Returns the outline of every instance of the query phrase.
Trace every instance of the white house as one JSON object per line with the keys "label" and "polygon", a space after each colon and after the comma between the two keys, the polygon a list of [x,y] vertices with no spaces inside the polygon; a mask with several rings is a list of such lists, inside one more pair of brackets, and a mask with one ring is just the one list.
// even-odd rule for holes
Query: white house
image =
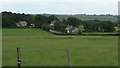
{"label": "white house", "polygon": [[16,26],[21,27],[26,27],[27,26],[27,22],[25,21],[21,21],[17,23],[16,22]]}

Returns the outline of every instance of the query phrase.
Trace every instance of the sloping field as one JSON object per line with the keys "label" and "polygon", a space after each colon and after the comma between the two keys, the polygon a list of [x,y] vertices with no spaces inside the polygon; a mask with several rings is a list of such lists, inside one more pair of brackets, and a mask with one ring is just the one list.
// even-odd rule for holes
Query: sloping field
{"label": "sloping field", "polygon": [[[105,16],[97,15],[56,15],[58,14],[54,15],[59,19],[61,20],[66,19],[69,17],[74,17],[84,21],[85,20],[94,20],[107,21],[117,22],[118,20],[117,16],[109,16],[105,15],[107,16],[103,15]],[[47,15],[47,14],[44,16],[50,16],[50,14]]]}
{"label": "sloping field", "polygon": [[117,36],[60,36],[54,35],[50,33],[40,29],[3,29],[3,41],[2,39],[3,45],[3,53],[2,51],[3,57],[3,66],[17,66],[17,60],[16,48],[19,47],[21,48],[22,52],[22,66],[66,66],[68,65],[67,60],[67,56],[66,49],[68,48],[70,51],[72,62],[72,66],[117,66],[118,64],[118,40]]}

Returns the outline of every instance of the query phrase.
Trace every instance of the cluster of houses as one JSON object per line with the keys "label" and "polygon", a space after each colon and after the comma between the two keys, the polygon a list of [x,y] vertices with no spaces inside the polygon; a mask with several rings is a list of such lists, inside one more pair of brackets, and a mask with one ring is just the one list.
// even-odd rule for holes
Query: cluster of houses
{"label": "cluster of houses", "polygon": [[[78,32],[78,28],[74,27],[71,25],[67,25],[66,29],[67,31],[67,33],[77,33]],[[29,24],[25,21],[21,21],[15,24],[17,25],[15,26],[20,27],[27,27],[27,24]],[[60,33],[62,32],[56,31],[54,29],[54,25],[56,21],[52,21],[50,25],[51,29],[50,27],[50,32],[55,33]],[[30,27],[35,27],[35,25],[34,24],[30,24]]]}
{"label": "cluster of houses", "polygon": [[67,25],[66,29],[67,31],[67,33],[77,33],[78,32],[78,28],[74,27],[71,25]]}
{"label": "cluster of houses", "polygon": [[[83,27],[82,25],[77,28],[78,27],[74,27],[71,25],[67,25],[66,30],[68,34],[71,33],[78,33],[79,30],[84,31],[85,31],[84,29],[84,25]],[[21,21],[15,24],[17,25],[15,26],[20,27],[27,27],[27,24],[29,24],[25,21]],[[55,31],[54,29],[54,25],[56,21],[52,21],[50,25],[51,29],[50,27],[50,32],[55,33],[62,33],[59,31]],[[120,31],[120,27],[115,27],[116,32],[117,31]],[[30,24],[30,27],[35,27],[35,25],[34,24]]]}
{"label": "cluster of houses", "polygon": [[[71,26],[73,25],[67,25],[66,30],[68,34],[71,33],[78,33],[78,28],[76,27]],[[50,32],[54,33],[61,34],[61,32],[57,31],[54,30],[54,25],[56,21],[52,21],[50,25],[51,29],[50,28]]]}

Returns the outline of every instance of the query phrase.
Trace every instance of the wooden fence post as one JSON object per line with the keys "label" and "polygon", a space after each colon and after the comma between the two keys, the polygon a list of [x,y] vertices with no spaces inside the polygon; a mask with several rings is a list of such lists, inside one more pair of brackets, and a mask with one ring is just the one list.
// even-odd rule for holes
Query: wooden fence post
{"label": "wooden fence post", "polygon": [[17,48],[17,60],[18,68],[21,68],[21,55],[20,48]]}
{"label": "wooden fence post", "polygon": [[71,57],[69,50],[67,48],[66,52],[67,50],[67,59],[68,57],[67,61],[68,59],[68,64],[69,68],[72,68]]}

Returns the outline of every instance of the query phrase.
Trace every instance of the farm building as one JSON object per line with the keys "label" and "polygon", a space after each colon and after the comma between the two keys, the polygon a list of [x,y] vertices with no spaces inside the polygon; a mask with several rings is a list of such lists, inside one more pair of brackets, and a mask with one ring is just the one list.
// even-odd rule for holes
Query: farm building
{"label": "farm building", "polygon": [[115,31],[116,31],[120,32],[120,27],[115,27]]}
{"label": "farm building", "polygon": [[56,21],[52,21],[50,25],[51,29],[54,29],[54,25]]}
{"label": "farm building", "polygon": [[21,21],[15,24],[17,25],[15,26],[20,27],[26,27],[27,26],[27,22],[25,21]]}
{"label": "farm building", "polygon": [[66,27],[67,33],[77,33],[78,32],[78,28],[71,26],[73,25],[69,25]]}

